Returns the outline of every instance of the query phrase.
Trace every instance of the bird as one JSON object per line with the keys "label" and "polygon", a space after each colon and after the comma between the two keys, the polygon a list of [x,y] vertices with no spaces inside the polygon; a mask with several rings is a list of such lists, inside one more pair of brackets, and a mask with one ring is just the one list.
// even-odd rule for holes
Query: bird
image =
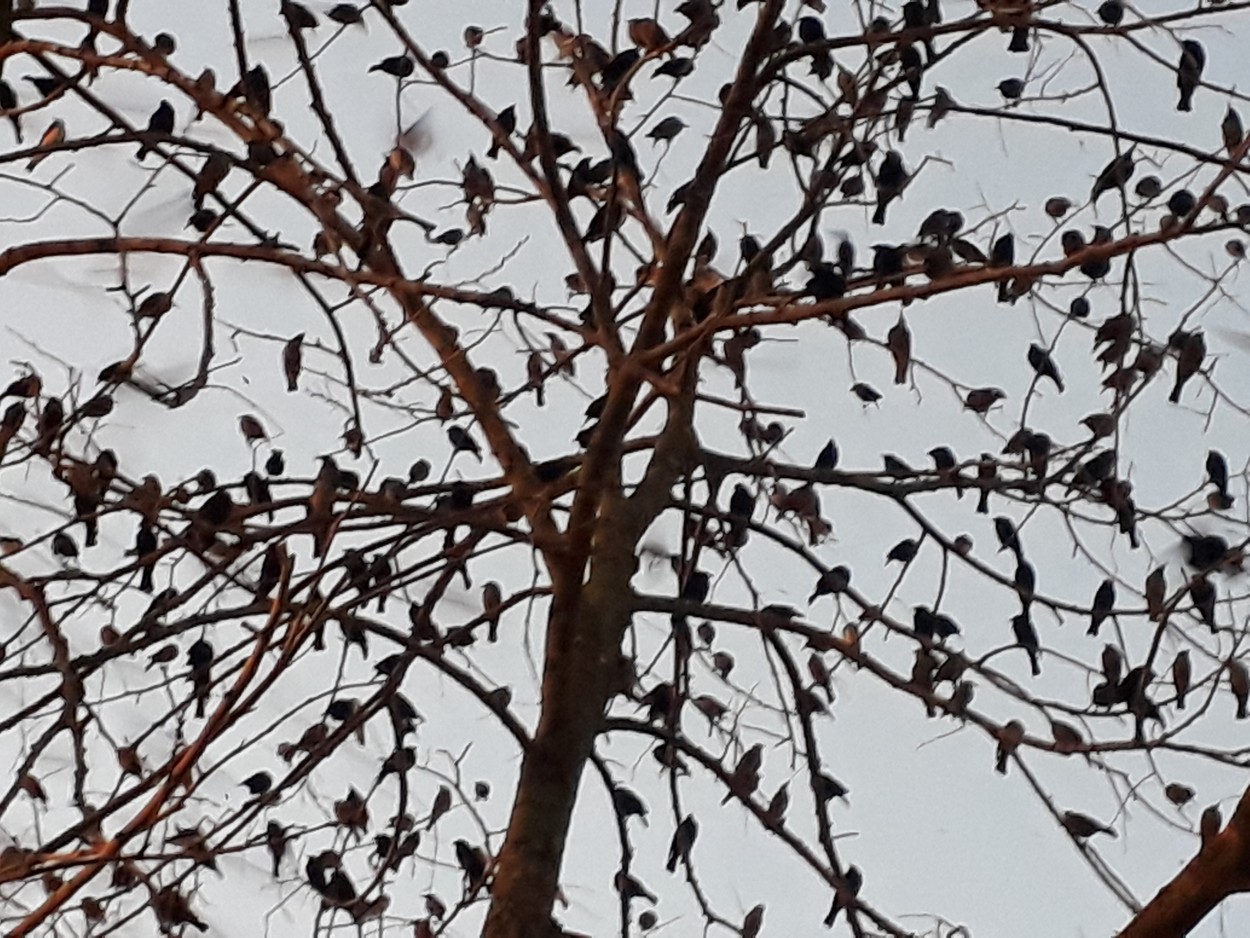
{"label": "bird", "polygon": [[371,72],[379,71],[400,79],[408,77],[415,71],[415,62],[405,54],[388,57],[373,65],[367,70]]}
{"label": "bird", "polygon": [[886,345],[892,356],[895,368],[894,377],[894,384],[899,385],[905,384],[911,361],[911,334],[901,313],[898,321],[891,327],[887,334]]}
{"label": "bird", "polygon": [[[148,124],[143,136],[166,137],[174,131],[175,113],[172,104],[167,100],[162,100],[149,119]],[[149,143],[152,141],[145,141],[140,147],[137,153],[137,158],[142,162],[150,150]]]}
{"label": "bird", "polygon": [[502,145],[502,141],[510,138],[516,127],[516,114],[514,105],[509,105],[496,115],[495,122],[498,126],[499,134],[493,137],[492,141],[486,153],[488,159],[497,159],[498,153]]}
{"label": "bird", "polygon": [[172,309],[173,301],[169,293],[162,291],[157,291],[147,294],[135,310],[135,316],[141,319],[145,318],[158,319]]}
{"label": "bird", "polygon": [[[1229,105],[1221,124],[1221,133],[1226,149],[1231,156],[1235,150],[1240,147],[1245,138],[1244,126],[1239,113]],[[10,105],[4,105],[2,93],[0,93],[0,104],[6,108]]]}
{"label": "bird", "polygon": [[886,210],[890,202],[900,196],[908,180],[908,176],[900,152],[891,150],[887,154],[877,171],[875,179],[877,190],[877,204],[872,220],[874,225],[884,225],[886,217]]}
{"label": "bird", "polygon": [[500,585],[495,581],[489,581],[483,586],[482,595],[483,615],[486,619],[488,626],[488,641],[497,643],[499,621],[502,605],[502,591]]}
{"label": "bird", "polygon": [[814,470],[831,471],[837,467],[839,459],[839,453],[835,441],[831,438],[820,451],[813,465]]}
{"label": "bird", "polygon": [[624,787],[617,786],[612,789],[611,796],[616,813],[623,820],[635,816],[640,818],[646,827],[648,810],[646,805],[636,793]]}
{"label": "bird", "polygon": [[1185,709],[1185,701],[1191,684],[1192,668],[1190,656],[1187,649],[1181,649],[1173,661],[1171,670],[1173,686],[1176,694],[1176,706],[1179,711]]}
{"label": "bird", "polygon": [[747,800],[759,786],[759,771],[762,765],[763,749],[762,745],[757,743],[750,747],[741,757],[727,779],[729,790],[722,799],[721,805],[726,803],[735,795]]}
{"label": "bird", "polygon": [[302,349],[305,333],[301,332],[290,339],[284,344],[282,358],[283,369],[287,384],[287,392],[292,393],[298,391],[298,380],[302,365]]}
{"label": "bird", "polygon": [[678,825],[675,830],[669,848],[666,866],[667,872],[675,873],[678,861],[687,861],[698,832],[698,825],[693,815],[687,815]]}
{"label": "bird", "polygon": [[1112,159],[1097,176],[1091,191],[1091,200],[1096,204],[1100,196],[1105,192],[1123,187],[1131,178],[1135,168],[1134,147],[1130,146],[1128,150]]}
{"label": "bird", "polygon": [[662,119],[658,122],[645,135],[655,143],[669,143],[684,129],[688,126],[682,119],[674,115]]}
{"label": "bird", "polygon": [[1186,333],[1178,338],[1178,359],[1174,386],[1169,396],[1169,402],[1174,404],[1179,403],[1184,386],[1193,376],[1199,372],[1206,355],[1204,332],[1196,331],[1191,333]]}
{"label": "bird", "polygon": [[66,125],[62,119],[56,118],[43,133],[37,145],[38,152],[28,161],[26,168],[28,172],[37,167],[50,153],[50,149],[58,146],[66,140]]}
{"label": "bird", "polygon": [[887,554],[886,563],[895,562],[900,562],[906,564],[911,562],[918,553],[919,545],[917,540],[908,538],[896,543]]}
{"label": "bird", "polygon": [[1192,110],[1192,98],[1201,77],[1205,65],[1206,55],[1203,46],[1195,40],[1188,39],[1181,42],[1181,53],[1177,68],[1177,85],[1179,96],[1176,110],[1180,112],[1188,112]]}
{"label": "bird", "polygon": [[1015,753],[1024,738],[1025,732],[1024,725],[1017,720],[1011,720],[997,731],[996,735],[998,741],[996,755],[995,772],[1005,775],[1007,771],[1007,762],[1010,756]]}
{"label": "bird", "polygon": [[1012,622],[1013,632],[1017,644],[1024,648],[1029,658],[1032,675],[1036,677],[1041,673],[1039,658],[1039,643],[1036,630],[1027,612],[1023,612],[1013,617]]}
{"label": "bird", "polygon": [[1065,811],[1062,816],[1062,823],[1065,829],[1075,838],[1083,840],[1103,832],[1113,838],[1117,836],[1113,829],[1084,814],[1073,811]]}
{"label": "bird", "polygon": [[1056,364],[1048,351],[1035,343],[1029,346],[1027,354],[1027,360],[1039,377],[1050,378],[1060,393],[1065,390],[1065,386]]}
{"label": "bird", "polygon": [[248,789],[249,793],[253,795],[261,795],[266,793],[272,788],[273,780],[271,774],[265,771],[258,771],[250,776],[241,783],[242,786]]}
{"label": "bird", "polygon": [[250,445],[254,445],[259,442],[269,438],[258,418],[250,414],[244,414],[239,417],[239,429],[246,442]]}
{"label": "bird", "polygon": [[447,437],[453,448],[453,454],[463,451],[472,453],[480,463],[482,459],[480,446],[468,431],[458,425],[453,425],[447,428]]}
{"label": "bird", "polygon": [[1144,591],[1148,614],[1150,621],[1161,621],[1165,611],[1165,600],[1167,588],[1165,566],[1160,566],[1151,572],[1147,577]]}
{"label": "bird", "polygon": [[1104,579],[1097,589],[1091,606],[1090,623],[1086,635],[1096,636],[1103,622],[1110,615],[1115,603],[1116,596],[1114,582],[1110,579]]}

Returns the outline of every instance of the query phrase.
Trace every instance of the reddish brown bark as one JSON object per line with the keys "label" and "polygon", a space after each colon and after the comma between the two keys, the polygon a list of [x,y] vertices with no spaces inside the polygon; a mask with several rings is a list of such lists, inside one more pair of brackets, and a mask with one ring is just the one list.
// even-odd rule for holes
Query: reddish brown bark
{"label": "reddish brown bark", "polygon": [[1223,831],[1209,841],[1175,878],[1165,885],[1137,916],[1120,932],[1118,938],[1176,938],[1187,934],[1226,899],[1236,893],[1250,891],[1250,788],[1242,796],[1232,817]]}

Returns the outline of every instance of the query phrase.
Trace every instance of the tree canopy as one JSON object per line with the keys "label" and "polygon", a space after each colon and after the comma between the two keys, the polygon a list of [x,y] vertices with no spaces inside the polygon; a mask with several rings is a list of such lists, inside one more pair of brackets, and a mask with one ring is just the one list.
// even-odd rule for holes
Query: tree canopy
{"label": "tree canopy", "polygon": [[[822,926],[860,935],[1066,934],[1068,926],[1163,938],[1237,912],[1250,883],[1247,610],[1247,314],[1238,290],[1250,212],[1239,69],[1246,2],[1146,11],[1121,2],[776,0],[435,5],[421,0],[18,3],[0,1],[5,368],[0,405],[0,742],[14,769],[0,789],[0,917],[7,932],[483,935],[812,933]],[[968,886],[1036,873],[1041,850],[1069,865],[1070,909],[1038,883],[1013,886],[1007,914]]]}

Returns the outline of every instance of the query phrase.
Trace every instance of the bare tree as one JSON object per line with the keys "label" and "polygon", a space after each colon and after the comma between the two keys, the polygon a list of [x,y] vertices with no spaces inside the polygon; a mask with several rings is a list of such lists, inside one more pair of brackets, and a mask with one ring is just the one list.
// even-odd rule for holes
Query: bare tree
{"label": "bare tree", "polygon": [[[718,899],[696,845],[716,816],[743,817],[785,853],[814,898],[792,920],[896,937],[920,933],[874,899],[874,874],[836,834],[849,754],[828,754],[838,686],[886,690],[926,732],[974,741],[983,776],[1025,786],[1124,910],[1124,937],[1182,935],[1250,883],[1250,790],[1224,820],[1178,773],[1247,768],[1247,748],[1228,727],[1247,712],[1244,429],[1250,389],[1216,362],[1245,349],[1235,284],[1250,218],[1241,95],[1221,83],[1247,3],[1182,6],[1150,19],[1117,0],[1093,8],[1028,0],[880,3],[684,0],[641,15],[621,3],[541,2],[479,26],[419,3],[200,2],[194,27],[162,4],[90,1],[86,9],[3,0],[0,105],[15,134],[0,176],[10,207],[0,254],[12,375],[0,405],[3,744],[16,769],[1,793],[3,918],[9,934],[208,929],[195,885],[214,869],[242,896],[254,860],[282,884],[284,927],[451,934],[479,921],[488,938],[555,936],[571,820],[592,790],[614,813],[613,864],[622,936],[657,927],[657,871],[635,862],[636,818],[663,798],[651,829],[707,930],[760,935],[767,904],[739,913]],[[1142,902],[1100,849],[1133,810],[1193,837],[1192,861],[1152,899]],[[1055,768],[1104,781],[1119,805],[1114,818],[1060,798],[1048,780]],[[480,761],[505,746],[520,758],[513,789],[493,792]],[[958,892],[923,930],[957,935]],[[419,868],[439,888],[421,897],[406,878]]]}

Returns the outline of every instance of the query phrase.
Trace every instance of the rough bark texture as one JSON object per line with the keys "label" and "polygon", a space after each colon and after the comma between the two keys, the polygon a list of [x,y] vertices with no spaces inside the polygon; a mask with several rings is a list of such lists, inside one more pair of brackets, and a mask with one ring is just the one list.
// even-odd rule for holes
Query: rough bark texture
{"label": "rough bark texture", "polygon": [[1117,938],[1176,938],[1186,935],[1229,896],[1250,890],[1250,788],[1240,798],[1236,811],[1223,831],[1209,841],[1173,880],[1169,882],[1125,928]]}

